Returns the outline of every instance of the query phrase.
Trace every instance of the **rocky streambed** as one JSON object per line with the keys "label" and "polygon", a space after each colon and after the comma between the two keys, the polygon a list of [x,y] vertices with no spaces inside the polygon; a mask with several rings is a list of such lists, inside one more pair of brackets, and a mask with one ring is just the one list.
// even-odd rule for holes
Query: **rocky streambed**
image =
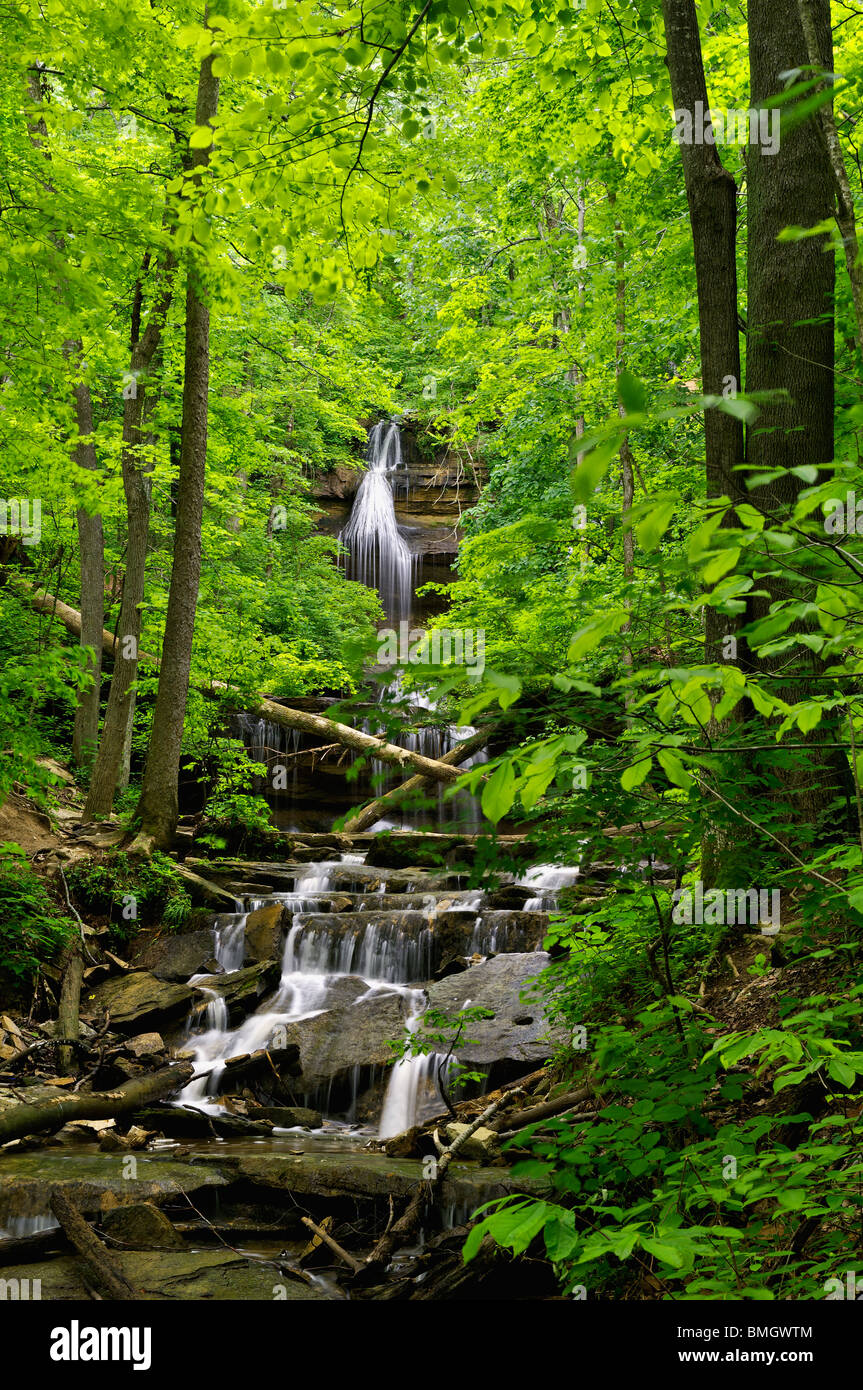
{"label": "rocky streambed", "polygon": [[[491,889],[471,888],[460,864],[372,863],[366,848],[338,850],[305,845],[283,862],[186,863],[214,893],[235,906],[184,932],[151,934],[135,955],[85,979],[80,1010],[99,1062],[88,1084],[96,1091],[130,1082],[158,1066],[185,1064],[193,1073],[175,1096],[149,1104],[122,1121],[71,1121],[46,1141],[24,1140],[0,1153],[0,1260],[9,1279],[40,1279],[44,1298],[80,1297],[80,1273],[51,1211],[51,1196],[60,1186],[122,1257],[129,1279],[149,1296],[173,1298],[342,1297],[337,1277],[312,1272],[322,1253],[330,1266],[334,1256],[310,1227],[349,1221],[372,1242],[392,1218],[393,1204],[408,1202],[430,1176],[436,1153],[459,1131],[445,1128],[453,1102],[468,1123],[494,1097],[536,1075],[557,1044],[533,985],[549,959],[540,948],[559,887],[576,882],[576,870],[528,869]],[[511,1178],[493,1129],[480,1128],[446,1170],[412,1244],[412,1284],[425,1281],[423,1296],[444,1297],[423,1261],[454,1275],[464,1222],[481,1203],[530,1185]],[[475,1073],[471,1088],[448,1095],[459,1066]],[[444,1137],[433,1144],[424,1122],[437,1121]],[[0,1107],[21,1100],[21,1090],[0,1093]],[[410,1035],[421,1044],[411,1055],[403,1047]],[[152,1251],[163,1251],[167,1263],[152,1262]]]}

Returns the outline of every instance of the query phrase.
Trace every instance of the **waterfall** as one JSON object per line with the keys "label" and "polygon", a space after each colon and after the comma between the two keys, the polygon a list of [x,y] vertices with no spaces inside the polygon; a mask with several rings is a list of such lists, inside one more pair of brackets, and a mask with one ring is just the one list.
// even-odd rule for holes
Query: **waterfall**
{"label": "waterfall", "polygon": [[398,483],[403,470],[399,424],[394,421],[381,421],[370,430],[367,458],[368,467],[356,495],[348,522],[339,538],[350,554],[345,566],[348,577],[378,590],[387,618],[394,623],[409,619],[413,593],[416,560],[400,531],[395,512],[393,485]]}

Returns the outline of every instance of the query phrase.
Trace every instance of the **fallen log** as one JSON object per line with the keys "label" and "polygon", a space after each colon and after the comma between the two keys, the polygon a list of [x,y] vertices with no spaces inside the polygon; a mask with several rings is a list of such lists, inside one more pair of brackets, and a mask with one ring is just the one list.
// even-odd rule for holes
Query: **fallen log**
{"label": "fallen log", "polygon": [[0,1113],[0,1145],[24,1136],[58,1129],[69,1120],[113,1118],[125,1113],[133,1112],[152,1100],[163,1097],[178,1089],[192,1078],[194,1069],[190,1063],[184,1063],[135,1079],[109,1091],[63,1096],[41,1103],[12,1107]]}
{"label": "fallen log", "polygon": [[124,1275],[119,1265],[103,1245],[79,1212],[60,1188],[54,1190],[50,1200],[51,1209],[69,1240],[82,1260],[99,1297],[114,1301],[136,1301],[145,1299],[147,1295],[133,1286]]}
{"label": "fallen log", "polygon": [[304,1216],[300,1220],[322,1241],[351,1269],[354,1274],[358,1273],[363,1267],[362,1262],[345,1251],[323,1227],[314,1222],[311,1218]]}
{"label": "fallen log", "polygon": [[[427,789],[431,779],[425,776],[417,775],[378,798],[368,803],[345,822],[342,828],[342,833],[350,835],[362,832],[384,816],[389,810],[412,794]],[[486,746],[491,736],[492,729],[483,729],[442,756],[439,762],[453,766],[460,766],[469,758]]]}
{"label": "fallen log", "polygon": [[590,1086],[583,1086],[556,1098],[513,1113],[490,1127],[499,1133],[505,1123],[508,1130],[519,1130],[537,1121],[558,1115],[593,1097],[594,1093]]}
{"label": "fallen log", "polygon": [[[413,767],[426,778],[452,784],[460,775],[456,766],[443,760],[435,760],[322,716],[289,708],[263,697],[244,701],[244,708],[286,728],[314,734],[401,767]],[[37,610],[57,616],[71,633],[81,639],[81,614],[46,591],[35,589],[18,578],[14,583],[26,591],[22,596]],[[113,657],[117,644],[113,635],[103,628],[103,650]],[[223,682],[212,682],[207,690],[215,694],[230,692],[232,687]],[[137,659],[158,669],[160,659],[140,651]]]}
{"label": "fallen log", "polygon": [[327,739],[333,739],[354,750],[402,767],[414,767],[427,778],[448,783],[455,782],[461,774],[458,768],[441,760],[435,760],[322,716],[289,708],[262,698],[246,705],[250,712],[258,714],[285,728],[314,734]]}

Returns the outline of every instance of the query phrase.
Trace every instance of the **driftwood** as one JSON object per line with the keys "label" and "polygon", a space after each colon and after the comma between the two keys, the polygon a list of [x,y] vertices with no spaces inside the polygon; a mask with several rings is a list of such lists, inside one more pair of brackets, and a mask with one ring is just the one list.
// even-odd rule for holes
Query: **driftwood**
{"label": "driftwood", "polygon": [[[357,834],[367,829],[397,804],[414,793],[427,789],[431,778],[417,775],[369,803],[348,819],[343,826],[343,834]],[[442,756],[439,762],[453,766],[458,766],[486,746],[491,736],[491,729],[485,729],[478,732]]]}
{"label": "driftwood", "polygon": [[590,1086],[584,1086],[559,1096],[554,1099],[515,1112],[490,1127],[499,1132],[505,1125],[508,1130],[518,1130],[537,1121],[558,1115],[593,1097],[594,1093]]}
{"label": "driftwood", "polygon": [[443,1149],[436,1161],[435,1175],[429,1182],[420,1184],[401,1216],[382,1235],[362,1266],[364,1272],[386,1262],[394,1249],[409,1238],[420,1221],[423,1209],[431,1191],[441,1183],[448,1167],[469,1138],[494,1115],[508,1099],[508,1095],[501,1095],[478,1116],[447,1148]]}
{"label": "driftwood", "polygon": [[0,1145],[24,1136],[58,1129],[68,1121],[82,1119],[106,1119],[133,1112],[149,1102],[175,1091],[191,1079],[194,1069],[189,1063],[183,1063],[131,1081],[109,1091],[63,1096],[41,1103],[20,1105],[0,1112]]}
{"label": "driftwood", "polygon": [[[460,775],[456,766],[443,760],[428,759],[417,753],[322,716],[296,710],[261,697],[244,701],[244,708],[284,727],[318,735],[330,741],[334,740],[356,751],[369,754],[385,762],[414,768],[426,778],[452,784]],[[26,592],[22,595],[36,610],[57,616],[71,633],[81,639],[81,614],[46,591],[35,589],[19,579],[15,583]],[[117,645],[113,634],[103,628],[103,650],[113,657]],[[137,660],[158,669],[159,659],[141,651]],[[215,694],[230,692],[231,687],[223,682],[213,682],[208,689]]]}
{"label": "driftwood", "polygon": [[358,1260],[343,1249],[325,1229],[314,1222],[311,1218],[305,1216],[301,1218],[302,1222],[342,1260],[355,1274],[364,1268],[362,1261]]}
{"label": "driftwood", "polygon": [[51,1209],[69,1240],[82,1260],[92,1283],[99,1296],[114,1301],[138,1301],[148,1297],[127,1280],[121,1268],[62,1190],[54,1189],[50,1202]]}

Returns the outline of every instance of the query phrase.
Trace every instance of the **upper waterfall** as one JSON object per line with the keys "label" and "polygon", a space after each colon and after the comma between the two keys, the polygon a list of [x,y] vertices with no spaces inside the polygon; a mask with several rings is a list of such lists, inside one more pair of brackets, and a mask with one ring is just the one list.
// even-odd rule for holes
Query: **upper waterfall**
{"label": "upper waterfall", "polygon": [[400,427],[396,421],[380,421],[370,430],[367,454],[367,469],[356,495],[348,521],[339,538],[349,552],[346,562],[346,572],[349,577],[378,590],[384,610],[389,620],[395,623],[410,617],[416,566],[416,560],[402,534],[396,518],[393,486],[403,472]]}

